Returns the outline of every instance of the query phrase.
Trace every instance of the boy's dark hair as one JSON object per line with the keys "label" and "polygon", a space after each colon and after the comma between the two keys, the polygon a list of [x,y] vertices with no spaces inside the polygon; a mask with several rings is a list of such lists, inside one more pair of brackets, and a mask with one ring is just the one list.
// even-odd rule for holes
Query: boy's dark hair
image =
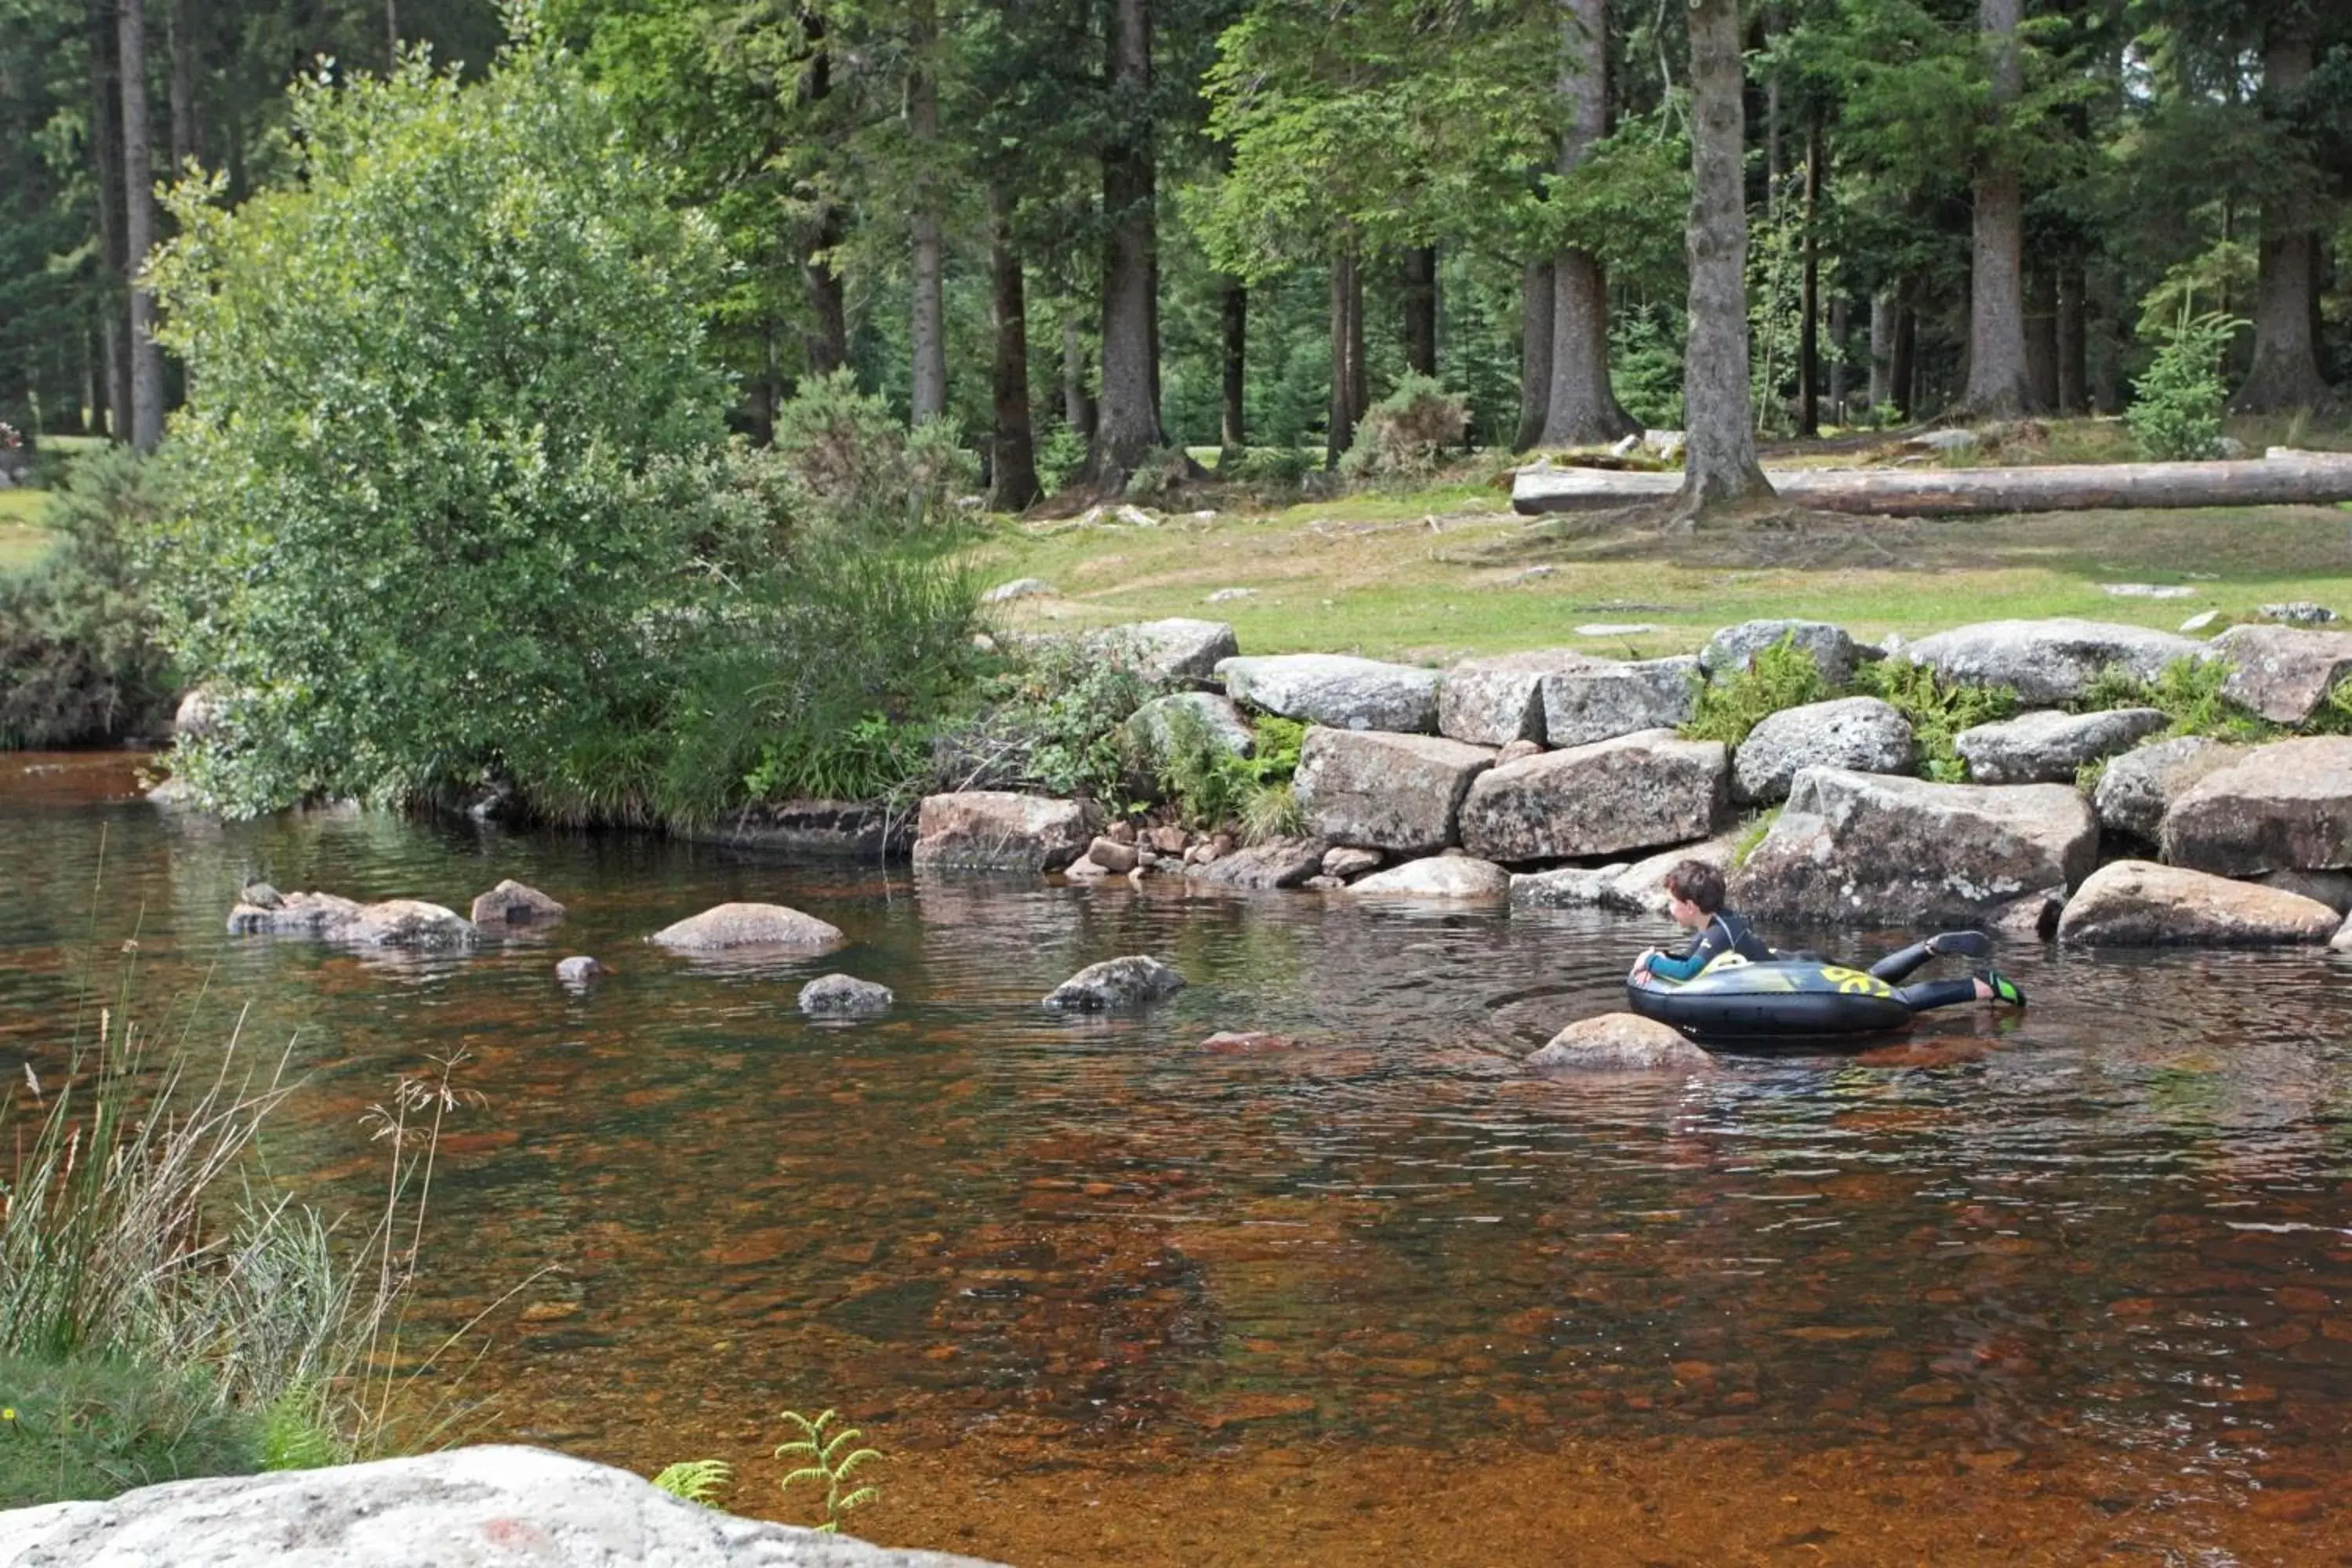
{"label": "boy's dark hair", "polygon": [[1726,896],[1726,886],[1722,872],[1716,867],[1696,859],[1685,859],[1675,866],[1664,879],[1664,888],[1670,894],[1693,905],[1704,912],[1713,914],[1722,909]]}

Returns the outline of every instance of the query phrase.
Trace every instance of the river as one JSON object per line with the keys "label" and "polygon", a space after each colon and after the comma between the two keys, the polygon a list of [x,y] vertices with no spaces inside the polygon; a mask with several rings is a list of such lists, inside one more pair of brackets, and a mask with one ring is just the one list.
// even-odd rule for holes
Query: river
{"label": "river", "polygon": [[[516,833],[337,810],[227,826],[139,800],[132,757],[0,754],[0,1077],[59,1068],[78,1005],[103,997],[205,1041],[290,1054],[302,1080],[268,1142],[274,1173],[330,1209],[367,1212],[383,1164],[360,1120],[398,1073],[457,1053],[472,1103],[451,1121],[436,1174],[415,1332],[440,1331],[491,1306],[462,1386],[469,1436],[539,1442],[640,1469],[709,1455],[739,1465],[738,1510],[806,1521],[806,1501],[778,1493],[781,1410],[838,1407],[889,1455],[858,1532],[1024,1564],[2037,1562],[2352,1562],[2344,1464],[2352,1395],[2352,963],[2297,953],[2001,954],[2033,1002],[2021,1019],[1962,1014],[1865,1057],[1735,1059],[1707,1078],[1541,1080],[1513,1060],[1562,1022],[1612,1006],[1629,954],[1667,934],[1662,922],[1595,913],[1368,908],[1318,897],[911,879],[903,868],[769,864],[646,837]],[[256,874],[280,887],[465,904],[503,876],[545,889],[572,910],[553,934],[457,958],[388,959],[223,931],[237,887]],[[641,941],[668,921],[735,898],[788,902],[842,926],[851,945],[824,960],[768,964],[682,960]],[[1176,963],[1192,985],[1147,1015],[1062,1019],[1037,998],[1087,962],[1145,951]],[[899,1005],[879,1023],[814,1026],[793,1006],[801,982],[836,968],[894,986]],[[614,973],[577,996],[551,974],[566,952],[594,953]],[[1215,1029],[1279,1031],[1286,1049],[1202,1050]],[[1807,933],[1843,957],[1877,951],[1902,933]]]}

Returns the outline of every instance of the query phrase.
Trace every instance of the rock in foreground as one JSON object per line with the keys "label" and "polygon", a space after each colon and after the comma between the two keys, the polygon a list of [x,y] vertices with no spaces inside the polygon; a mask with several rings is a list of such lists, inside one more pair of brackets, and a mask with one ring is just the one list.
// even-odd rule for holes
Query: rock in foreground
{"label": "rock in foreground", "polygon": [[916,869],[1034,872],[1059,870],[1086,852],[1101,822],[1098,810],[1089,803],[1006,791],[964,791],[926,796],[920,805],[913,861]]}
{"label": "rock in foreground", "polygon": [[1087,966],[1042,999],[1046,1008],[1067,1011],[1105,1011],[1137,1006],[1169,996],[1186,985],[1185,977],[1176,969],[1147,955],[1129,955]]}
{"label": "rock in foreground", "polygon": [[1911,724],[1890,704],[1872,697],[1851,697],[1802,705],[1772,713],[1758,723],[1738,748],[1734,760],[1734,794],[1744,802],[1765,804],[1783,800],[1797,772],[1807,766],[1831,766],[1865,773],[1908,773],[1916,758],[1916,742]]}
{"label": "rock in foreground", "polygon": [[1716,631],[1696,657],[1709,679],[1720,679],[1749,668],[1758,654],[1784,643],[1810,655],[1831,687],[1840,689],[1850,682],[1863,654],[1848,632],[1834,624],[1800,619],[1755,619]]}
{"label": "rock in foreground", "polygon": [[1537,1071],[1711,1071],[1715,1062],[1708,1053],[1666,1025],[1629,1012],[1609,1013],[1570,1024],[1525,1060],[1525,1067]]}
{"label": "rock in foreground", "polygon": [[2352,867],[2352,737],[2308,737],[2253,748],[2230,765],[2206,774],[2175,799],[2161,825],[2160,838],[2166,861],[2224,876],[2252,876],[2282,869],[2325,869]]}
{"label": "rock in foreground", "polygon": [[854,1018],[873,1017],[887,1014],[895,1004],[895,993],[886,986],[836,972],[809,982],[798,993],[797,1005],[803,1015],[818,1018]]}
{"label": "rock in foreground", "polygon": [[2078,883],[2094,868],[2098,829],[2086,801],[2071,787],[2054,784],[1997,786],[1940,784],[1814,767],[1799,773],[1783,813],[1731,880],[1730,901],[1747,914],[1831,921],[1974,920],[2026,894]]}
{"label": "rock in foreground", "polygon": [[2061,942],[2113,946],[2200,945],[2247,946],[2326,942],[2338,928],[2341,917],[2326,904],[2296,893],[2138,859],[2110,863],[2089,877],[2067,903],[2057,931]]}
{"label": "rock in foreground", "polygon": [[1545,737],[1542,688],[1546,675],[1608,668],[1612,662],[1569,649],[1542,649],[1463,661],[1445,673],[1439,694],[1438,731],[1451,739],[1484,746],[1500,746],[1520,740],[1541,742]]}
{"label": "rock in foreground", "polygon": [[1094,635],[1092,641],[1157,684],[1208,680],[1219,661],[1239,654],[1235,633],[1230,623],[1187,617],[1174,617],[1110,627]]}
{"label": "rock in foreground", "polygon": [[629,1472],[535,1448],[503,1445],[453,1448],[418,1457],[316,1469],[186,1481],[142,1488],[104,1501],[70,1502],[0,1513],[0,1560],[21,1568],[160,1568],[163,1565],[289,1568],[613,1568],[657,1563],[666,1568],[988,1568],[971,1558],[879,1548],[856,1539],[742,1518],[670,1497]]}
{"label": "rock in foreground", "polygon": [[1243,848],[1204,863],[1186,864],[1182,872],[1188,879],[1240,889],[1266,890],[1297,887],[1321,873],[1324,857],[1330,847],[1321,838],[1279,838]]}
{"label": "rock in foreground", "polygon": [[2244,751],[2204,736],[2183,736],[2148,742],[2109,760],[2094,792],[2094,805],[2103,828],[2154,842],[2171,801],[2205,775],[2236,761]]}
{"label": "rock in foreground", "polygon": [[2210,645],[2233,665],[2223,689],[2224,696],[2279,724],[2300,725],[2309,721],[2334,687],[2352,675],[2352,632],[2305,630],[2287,626],[2240,625],[2224,632]]}
{"label": "rock in foreground", "polygon": [[832,924],[785,906],[755,902],[730,902],[667,926],[648,939],[657,945],[686,952],[712,952],[751,947],[770,948],[813,953],[829,952],[845,944],[845,935]]}

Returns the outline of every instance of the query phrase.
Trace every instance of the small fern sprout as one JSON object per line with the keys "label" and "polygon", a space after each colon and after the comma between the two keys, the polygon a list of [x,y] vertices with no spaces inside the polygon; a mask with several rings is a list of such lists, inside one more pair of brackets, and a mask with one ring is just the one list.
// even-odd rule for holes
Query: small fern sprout
{"label": "small fern sprout", "polygon": [[824,1487],[824,1521],[815,1527],[820,1532],[837,1533],[842,1521],[852,1511],[878,1499],[878,1488],[866,1484],[845,1490],[855,1471],[866,1463],[884,1458],[877,1449],[854,1447],[862,1433],[856,1427],[845,1428],[827,1439],[825,1430],[836,1413],[829,1408],[813,1419],[789,1409],[782,1413],[782,1418],[799,1429],[803,1436],[777,1447],[774,1457],[808,1461],[784,1476],[779,1485],[787,1493],[797,1485],[806,1481]]}
{"label": "small fern sprout", "polygon": [[723,1459],[707,1458],[672,1463],[653,1479],[652,1485],[667,1493],[690,1502],[716,1508],[714,1499],[732,1487],[733,1468]]}

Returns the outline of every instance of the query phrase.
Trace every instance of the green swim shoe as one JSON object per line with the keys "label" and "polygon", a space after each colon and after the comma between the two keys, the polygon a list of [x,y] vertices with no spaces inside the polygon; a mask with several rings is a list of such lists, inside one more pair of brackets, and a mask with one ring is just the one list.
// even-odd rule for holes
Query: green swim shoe
{"label": "green swim shoe", "polygon": [[2027,1005],[2027,997],[2021,988],[1996,970],[1988,968],[1977,972],[1976,976],[1991,989],[1993,1003],[2022,1008]]}

